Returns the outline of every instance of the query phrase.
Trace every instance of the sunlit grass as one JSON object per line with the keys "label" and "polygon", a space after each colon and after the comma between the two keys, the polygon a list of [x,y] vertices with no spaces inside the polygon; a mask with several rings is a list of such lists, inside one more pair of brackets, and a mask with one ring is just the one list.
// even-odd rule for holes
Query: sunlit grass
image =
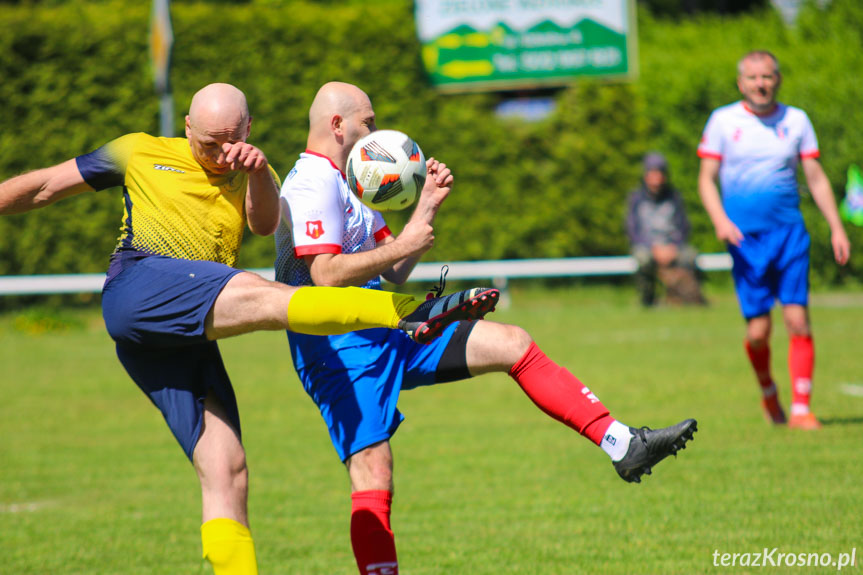
{"label": "sunlit grass", "polygon": [[[600,449],[540,413],[507,375],[496,375],[403,393],[400,408],[408,417],[393,440],[397,483],[393,516],[402,573],[407,575],[531,573],[542,574],[597,574],[788,573],[790,568],[713,567],[713,552],[745,553],[775,547],[784,552],[863,553],[861,502],[863,398],[846,393],[863,384],[859,346],[863,298],[854,294],[815,294],[812,309],[817,355],[814,408],[827,425],[816,433],[770,428],[761,417],[756,386],[742,348],[743,327],[732,294],[723,287],[712,292],[710,308],[640,310],[630,290],[576,287],[566,290],[515,289],[511,309],[496,311],[494,319],[525,326],[545,351],[587,383],[619,419],[630,425],[664,426],[690,416],[700,420],[695,442],[677,458],[663,463],[640,486],[622,483]],[[200,497],[194,472],[155,410],[121,369],[97,312],[40,313],[0,316],[0,574],[113,574],[200,573]],[[355,574],[350,546],[348,482],[316,410],[294,376],[283,333],[262,333],[227,340],[220,344],[239,399],[251,474],[250,510],[261,574]],[[774,370],[784,402],[788,403],[787,338],[779,324],[773,338]],[[828,567],[790,572],[832,572]]]}

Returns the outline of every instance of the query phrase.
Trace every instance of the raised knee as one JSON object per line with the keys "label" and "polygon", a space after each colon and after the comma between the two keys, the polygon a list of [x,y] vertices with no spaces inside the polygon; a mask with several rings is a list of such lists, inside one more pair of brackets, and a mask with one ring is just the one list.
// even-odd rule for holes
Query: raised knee
{"label": "raised knee", "polygon": [[519,326],[509,326],[510,330],[509,336],[512,344],[519,355],[519,357],[524,354],[533,342],[532,338],[528,332]]}
{"label": "raised knee", "polygon": [[478,325],[473,355],[474,359],[472,361],[469,354],[469,366],[473,375],[488,372],[489,368],[508,369],[523,357],[533,342],[532,338],[529,333],[519,326],[489,322],[479,322],[485,324],[480,332]]}

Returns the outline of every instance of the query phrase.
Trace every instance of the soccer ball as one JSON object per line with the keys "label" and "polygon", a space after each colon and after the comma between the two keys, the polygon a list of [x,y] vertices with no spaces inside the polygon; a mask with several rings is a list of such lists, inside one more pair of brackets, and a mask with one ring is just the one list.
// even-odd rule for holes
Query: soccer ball
{"label": "soccer ball", "polygon": [[348,157],[346,176],[350,188],[364,204],[378,211],[387,211],[400,210],[408,207],[414,203],[424,184],[426,176],[426,164],[424,155],[417,144],[404,133],[393,130],[378,130],[360,139],[353,147]]}

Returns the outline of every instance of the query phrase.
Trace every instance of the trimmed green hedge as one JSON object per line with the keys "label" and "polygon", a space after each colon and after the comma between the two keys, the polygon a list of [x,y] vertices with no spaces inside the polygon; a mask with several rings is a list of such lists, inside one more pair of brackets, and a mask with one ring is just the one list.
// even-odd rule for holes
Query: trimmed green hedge
{"label": "trimmed green hedge", "polygon": [[[736,99],[735,61],[749,49],[768,48],[779,56],[785,78],[781,99],[809,111],[820,140],[824,165],[840,199],[847,165],[863,161],[863,112],[859,104],[859,73],[863,68],[863,7],[855,0],[834,0],[825,12],[809,7],[791,30],[772,11],[726,18],[708,16],[676,21],[657,19],[642,9],[639,14],[639,79],[630,85],[583,81],[556,93],[557,112],[537,124],[497,118],[493,111],[503,96],[495,94],[441,95],[428,85],[420,60],[411,2],[392,0],[381,3],[318,4],[309,2],[177,3],[173,5],[175,126],[179,135],[189,99],[198,88],[212,81],[232,82],[247,93],[254,118],[251,140],[263,149],[278,172],[285,175],[305,143],[308,105],[320,84],[335,79],[356,83],[371,95],[381,127],[398,128],[416,137],[425,152],[451,165],[458,180],[437,224],[437,244],[427,260],[581,256],[626,253],[622,225],[624,197],[639,181],[641,155],[652,148],[668,155],[674,183],[684,192],[695,231],[694,243],[703,251],[721,251],[697,197],[695,148],[710,110]],[[129,131],[158,131],[158,105],[152,87],[147,47],[149,4],[113,1],[3,7],[0,21],[0,178],[60,162]],[[0,218],[0,274],[102,272],[119,230],[122,202],[117,189],[63,201],[61,205],[24,215]],[[853,276],[860,263],[841,270],[832,264],[825,224],[809,198],[803,198],[804,212],[813,234],[813,267],[817,280],[833,282]],[[273,259],[273,239],[247,236],[240,261],[244,267],[268,267]],[[863,250],[863,232],[849,226],[852,242]],[[397,230],[407,214],[388,217]]]}

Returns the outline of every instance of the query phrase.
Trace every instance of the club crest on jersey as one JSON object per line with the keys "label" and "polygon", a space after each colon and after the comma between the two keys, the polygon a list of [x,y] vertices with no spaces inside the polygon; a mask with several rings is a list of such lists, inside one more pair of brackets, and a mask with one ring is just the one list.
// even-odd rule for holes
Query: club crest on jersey
{"label": "club crest on jersey", "polygon": [[306,235],[314,239],[319,239],[324,233],[324,231],[321,220],[315,220],[313,221],[306,221]]}

